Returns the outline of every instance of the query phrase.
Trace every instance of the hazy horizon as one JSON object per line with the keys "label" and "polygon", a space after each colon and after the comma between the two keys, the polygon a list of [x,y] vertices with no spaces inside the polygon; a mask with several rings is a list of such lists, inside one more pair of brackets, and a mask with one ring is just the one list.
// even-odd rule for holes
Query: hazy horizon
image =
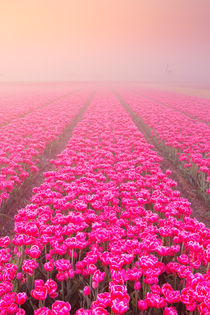
{"label": "hazy horizon", "polygon": [[1,40],[0,61],[0,81],[61,81],[125,79],[132,80],[161,80],[167,76],[166,69],[168,63],[174,80],[190,80],[210,84],[209,70],[210,66],[210,38],[209,34],[210,26],[210,1],[200,0],[152,0],[148,1],[130,0],[126,2],[122,0],[87,0],[83,1],[59,0],[33,0],[29,1],[23,0],[5,0],[0,3],[0,17],[1,21],[0,36]]}

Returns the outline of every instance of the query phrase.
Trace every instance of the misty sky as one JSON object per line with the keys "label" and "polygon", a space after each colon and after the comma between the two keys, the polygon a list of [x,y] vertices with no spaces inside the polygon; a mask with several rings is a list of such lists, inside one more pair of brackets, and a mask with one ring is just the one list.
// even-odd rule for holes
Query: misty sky
{"label": "misty sky", "polygon": [[151,75],[163,73],[168,62],[175,74],[202,77],[208,79],[210,64],[210,0],[0,0],[0,7],[0,77],[0,81],[15,80],[59,80],[122,77],[144,79]]}

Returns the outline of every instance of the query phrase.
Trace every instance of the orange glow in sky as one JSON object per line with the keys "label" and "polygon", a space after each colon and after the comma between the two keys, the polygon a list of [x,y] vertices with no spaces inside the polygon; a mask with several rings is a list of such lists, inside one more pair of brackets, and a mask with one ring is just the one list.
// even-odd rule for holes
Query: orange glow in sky
{"label": "orange glow in sky", "polygon": [[0,80],[68,79],[88,78],[92,75],[110,74],[115,71],[123,74],[136,69],[145,69],[150,65],[163,67],[168,59],[179,58],[194,51],[194,58],[199,55],[203,58],[209,54],[209,48],[210,10],[209,1],[201,0],[124,0],[0,0],[0,38],[1,42],[0,57]]}

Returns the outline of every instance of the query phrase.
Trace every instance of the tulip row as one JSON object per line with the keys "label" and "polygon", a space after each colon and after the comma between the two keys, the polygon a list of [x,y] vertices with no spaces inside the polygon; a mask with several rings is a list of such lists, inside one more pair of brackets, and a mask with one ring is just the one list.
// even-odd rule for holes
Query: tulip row
{"label": "tulip row", "polygon": [[72,92],[72,94],[36,110],[25,116],[16,120],[9,124],[2,127],[0,135],[0,205],[7,201],[12,191],[19,188],[20,186],[28,176],[37,172],[41,157],[46,148],[56,140],[63,131],[65,127],[69,125],[80,109],[87,101],[90,91],[81,92],[80,90],[76,92]]}
{"label": "tulip row", "polygon": [[144,97],[135,91],[124,92],[120,92],[120,94],[125,101],[130,107],[142,120],[153,137],[166,153],[177,163],[185,175],[199,187],[199,191],[206,200],[209,201],[210,186],[209,188],[210,176],[210,139],[209,126],[206,124],[190,118],[182,113],[175,110],[160,103]]}
{"label": "tulip row", "polygon": [[143,97],[144,96],[148,97],[169,107],[171,107],[191,117],[192,118],[197,119],[206,123],[210,123],[210,100],[202,98],[179,94],[180,93],[175,93],[164,91],[152,90],[148,90],[144,89],[146,90],[139,90],[139,91]]}
{"label": "tulip row", "polygon": [[25,86],[19,86],[15,88],[14,86],[5,86],[0,88],[0,126],[8,124],[14,120],[18,119],[22,116],[26,115],[34,110],[43,106],[62,96],[63,95],[67,94],[67,89],[64,87],[56,88],[56,86],[52,92],[52,88],[46,87],[45,86],[45,90],[42,86],[39,85],[26,88]]}
{"label": "tulip row", "polygon": [[45,182],[39,187],[35,188],[31,203],[19,210],[15,218],[14,254],[9,249],[10,237],[0,238],[0,297],[0,314],[11,314],[22,315],[26,314],[45,315],[70,314],[83,315],[122,314],[162,314],[169,315],[195,313],[210,314],[210,276],[208,271],[210,263],[210,232],[205,225],[190,217],[191,212],[190,203],[180,196],[179,191],[175,190],[176,183],[170,179],[170,171],[162,172],[159,163],[161,159],[139,131],[114,95],[110,93],[99,93],[93,100],[86,112],[83,120],[79,122],[66,148],[56,159],[51,161],[55,169],[45,173]]}

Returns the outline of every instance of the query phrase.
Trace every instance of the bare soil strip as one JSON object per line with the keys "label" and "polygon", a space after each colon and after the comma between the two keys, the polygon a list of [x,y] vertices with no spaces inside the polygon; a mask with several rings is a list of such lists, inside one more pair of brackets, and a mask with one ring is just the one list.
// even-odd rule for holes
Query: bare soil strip
{"label": "bare soil strip", "polygon": [[23,184],[18,190],[11,193],[10,197],[7,202],[4,206],[0,208],[0,236],[12,235],[14,231],[14,217],[17,213],[18,210],[24,207],[29,203],[31,198],[33,194],[33,187],[39,187],[44,181],[44,172],[52,170],[53,167],[50,162],[51,159],[55,159],[57,155],[61,153],[65,148],[71,137],[74,129],[79,121],[81,121],[86,110],[92,100],[94,96],[95,92],[93,92],[83,107],[79,111],[72,121],[64,130],[57,140],[52,143],[46,148],[44,153],[41,158],[41,161],[39,167],[39,171],[37,174],[26,179]]}
{"label": "bare soil strip", "polygon": [[142,120],[119,95],[115,92],[116,95],[125,109],[132,119],[135,124],[138,128],[144,135],[146,140],[150,143],[154,145],[154,149],[163,159],[160,164],[162,170],[165,171],[168,169],[172,170],[171,178],[178,183],[176,187],[180,192],[182,197],[187,199],[191,203],[192,211],[193,209],[192,215],[199,221],[203,222],[210,229],[210,216],[208,207],[205,203],[203,199],[199,196],[197,188],[193,183],[189,182],[187,178],[183,177],[179,169],[177,164],[173,162],[163,149],[159,146],[154,137],[152,137],[148,131],[148,127]]}

